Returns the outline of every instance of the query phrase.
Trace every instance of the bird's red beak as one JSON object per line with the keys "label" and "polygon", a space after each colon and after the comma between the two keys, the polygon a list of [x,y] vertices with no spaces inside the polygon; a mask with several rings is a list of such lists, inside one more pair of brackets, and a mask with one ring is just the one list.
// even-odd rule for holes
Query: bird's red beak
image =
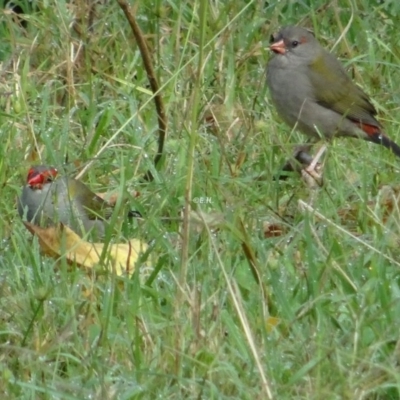
{"label": "bird's red beak", "polygon": [[27,181],[28,185],[33,186],[40,184],[42,184],[44,180],[42,174],[37,171],[33,170],[35,169],[30,169],[29,174],[28,172],[28,177]]}
{"label": "bird's red beak", "polygon": [[281,40],[277,42],[270,45],[270,50],[277,54],[285,54],[286,52],[286,48],[285,44],[283,40]]}

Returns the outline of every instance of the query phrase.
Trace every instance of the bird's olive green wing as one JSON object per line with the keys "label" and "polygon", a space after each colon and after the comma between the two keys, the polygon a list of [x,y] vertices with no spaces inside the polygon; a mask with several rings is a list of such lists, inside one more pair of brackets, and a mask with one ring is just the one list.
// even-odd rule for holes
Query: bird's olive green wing
{"label": "bird's olive green wing", "polygon": [[88,219],[107,219],[111,216],[112,212],[112,207],[104,200],[89,189],[86,185],[79,181],[74,179],[68,179],[69,192],[70,198],[77,202],[81,204],[87,212]]}
{"label": "bird's olive green wing", "polygon": [[309,67],[311,84],[314,89],[315,100],[324,107],[329,108],[346,117],[354,121],[361,122],[379,127],[379,124],[374,117],[376,110],[365,93],[357,86],[353,82],[347,74],[338,60],[329,53],[324,51]]}

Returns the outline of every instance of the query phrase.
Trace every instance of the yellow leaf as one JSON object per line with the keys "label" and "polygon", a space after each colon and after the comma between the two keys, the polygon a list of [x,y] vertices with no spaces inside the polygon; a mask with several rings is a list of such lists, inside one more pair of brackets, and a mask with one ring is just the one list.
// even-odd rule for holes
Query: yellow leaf
{"label": "yellow leaf", "polygon": [[[79,266],[87,268],[93,268],[101,264],[100,260],[105,244],[101,243],[90,243],[85,241],[69,228],[61,223],[55,226],[43,228],[27,222],[23,222],[30,232],[38,237],[40,246],[43,253],[53,258],[65,257],[68,262],[75,263]],[[148,249],[148,245],[136,239],[133,239],[127,243],[112,244],[108,245],[106,255],[103,261],[105,268],[119,275],[127,274],[129,276],[133,274],[136,263],[140,255]]]}

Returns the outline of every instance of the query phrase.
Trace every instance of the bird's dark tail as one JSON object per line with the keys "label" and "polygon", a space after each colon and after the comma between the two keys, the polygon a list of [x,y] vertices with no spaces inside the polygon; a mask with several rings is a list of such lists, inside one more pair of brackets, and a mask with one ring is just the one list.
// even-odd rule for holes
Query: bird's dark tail
{"label": "bird's dark tail", "polygon": [[383,133],[382,134],[381,128],[378,123],[374,124],[366,123],[359,121],[353,121],[368,135],[365,139],[374,143],[379,144],[387,148],[393,152],[396,156],[400,157],[400,146],[399,146]]}
{"label": "bird's dark tail", "polygon": [[388,137],[382,133],[378,132],[371,134],[369,134],[369,140],[374,143],[379,144],[387,148],[393,152],[396,156],[400,157],[400,146],[398,145]]}

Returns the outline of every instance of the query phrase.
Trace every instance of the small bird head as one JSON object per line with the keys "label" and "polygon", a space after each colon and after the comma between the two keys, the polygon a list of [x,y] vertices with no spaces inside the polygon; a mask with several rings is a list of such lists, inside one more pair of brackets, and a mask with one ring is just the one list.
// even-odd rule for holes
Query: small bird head
{"label": "small bird head", "polygon": [[57,168],[41,165],[31,167],[28,173],[27,180],[28,185],[32,188],[37,189],[41,189],[44,184],[52,182],[58,174]]}
{"label": "small bird head", "polygon": [[270,49],[276,54],[284,55],[288,53],[293,53],[302,56],[304,52],[306,47],[316,46],[314,45],[317,43],[311,31],[305,29],[300,27],[289,26],[282,29],[276,34],[272,34],[270,40]]}

